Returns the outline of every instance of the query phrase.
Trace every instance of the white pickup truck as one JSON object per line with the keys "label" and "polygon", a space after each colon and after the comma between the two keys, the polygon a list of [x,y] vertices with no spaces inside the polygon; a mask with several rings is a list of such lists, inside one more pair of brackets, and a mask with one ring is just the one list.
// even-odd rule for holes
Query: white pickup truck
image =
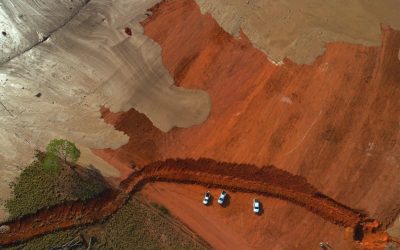
{"label": "white pickup truck", "polygon": [[260,213],[260,203],[257,199],[253,199],[253,212],[256,214]]}
{"label": "white pickup truck", "polygon": [[220,196],[218,200],[218,204],[223,205],[224,202],[227,194],[225,191],[222,191]]}
{"label": "white pickup truck", "polygon": [[205,205],[208,205],[210,203],[211,195],[209,191],[208,190],[205,194],[203,201],[204,206]]}

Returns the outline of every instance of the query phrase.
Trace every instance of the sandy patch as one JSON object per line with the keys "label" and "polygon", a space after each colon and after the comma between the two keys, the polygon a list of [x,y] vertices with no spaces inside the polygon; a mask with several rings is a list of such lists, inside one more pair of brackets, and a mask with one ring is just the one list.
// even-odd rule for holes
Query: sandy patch
{"label": "sandy patch", "polygon": [[261,0],[234,0],[230,1],[218,0],[196,0],[203,13],[209,12],[226,31],[238,37],[241,28],[255,46],[265,52],[271,61],[280,62],[286,57],[299,64],[309,64],[325,51],[325,43],[330,42],[344,42],[360,44],[368,46],[380,46],[381,24],[388,25],[395,29],[400,29],[400,2],[396,0],[371,1],[365,0],[342,0],[336,1],[322,0],[281,0],[277,1]]}
{"label": "sandy patch", "polygon": [[114,167],[109,164],[101,158],[92,153],[92,151],[88,148],[79,146],[81,153],[80,160],[79,158],[78,164],[82,166],[88,167],[92,166],[99,170],[104,177],[118,177],[120,176],[120,172]]}

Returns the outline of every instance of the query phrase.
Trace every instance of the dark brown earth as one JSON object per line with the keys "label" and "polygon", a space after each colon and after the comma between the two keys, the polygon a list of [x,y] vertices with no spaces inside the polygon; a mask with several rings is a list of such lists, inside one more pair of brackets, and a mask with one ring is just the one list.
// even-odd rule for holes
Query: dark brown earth
{"label": "dark brown earth", "polygon": [[[262,52],[254,48],[244,35],[237,40],[222,30],[210,15],[201,15],[198,6],[192,1],[173,0],[164,2],[152,9],[153,14],[144,25],[146,34],[159,43],[162,48],[163,62],[180,87],[205,89],[212,98],[212,109],[209,119],[204,124],[186,129],[174,129],[165,135],[155,128],[144,116],[132,110],[126,113],[113,114],[103,109],[104,119],[131,137],[129,143],[117,150],[97,150],[96,153],[120,169],[126,177],[130,170],[128,166],[132,161],[142,166],[147,163],[168,158],[186,157],[193,158],[207,157],[222,161],[263,165],[273,164],[286,171],[303,176],[316,188],[346,206],[363,211],[387,225],[391,223],[399,213],[400,201],[397,196],[400,187],[399,162],[400,148],[399,144],[400,86],[400,62],[398,58],[400,43],[400,33],[382,26],[382,46],[372,47],[342,43],[331,43],[326,45],[326,52],[311,65],[297,65],[286,59],[281,67],[270,63]],[[264,232],[256,241],[259,245],[270,240],[272,235],[289,240],[278,243],[280,248],[311,248],[328,235],[337,248],[347,249],[342,229],[311,217],[307,211],[294,208],[287,204],[282,206],[271,219],[280,222],[258,229]],[[249,226],[233,228],[241,235],[247,235]],[[228,228],[235,224],[228,222],[231,215],[227,214],[222,218]]]}

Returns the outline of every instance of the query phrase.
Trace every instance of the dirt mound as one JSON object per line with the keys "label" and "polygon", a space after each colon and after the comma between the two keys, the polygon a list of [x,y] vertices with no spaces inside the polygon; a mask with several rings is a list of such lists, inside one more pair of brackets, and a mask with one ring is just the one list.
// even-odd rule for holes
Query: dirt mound
{"label": "dirt mound", "polygon": [[230,190],[255,193],[277,197],[301,206],[329,221],[342,226],[356,228],[367,217],[321,194],[303,178],[278,169],[273,166],[259,168],[253,165],[218,162],[211,159],[201,159],[197,160],[189,159],[170,159],[152,163],[143,168],[137,170],[121,183],[122,192],[115,191],[109,192],[99,198],[84,202],[72,202],[41,210],[36,214],[18,219],[5,224],[11,230],[0,235],[0,244],[5,245],[27,240],[33,237],[57,230],[93,223],[103,220],[116,211],[127,200],[128,194],[138,191],[147,183],[156,181],[198,184],[211,187],[222,187]]}
{"label": "dirt mound", "polygon": [[191,183],[215,187],[221,187],[235,191],[256,193],[273,196],[279,198],[284,199],[306,208],[327,220],[342,226],[353,227],[365,216],[351,209],[318,192],[304,178],[290,174],[273,166],[267,166],[260,168],[253,165],[245,164],[238,164],[223,162],[218,162],[211,159],[190,160],[192,159],[175,160],[169,159],[165,161],[161,161],[149,164],[139,172],[135,173],[125,181],[121,182],[121,187],[128,192],[134,189],[134,184],[133,179],[137,178],[138,174],[145,176],[144,180],[148,179],[152,181],[167,181],[185,183]]}
{"label": "dirt mound", "polygon": [[[261,168],[251,164],[242,164],[223,162],[218,162],[212,159],[202,158],[196,160],[192,159],[168,159],[164,161],[159,161],[146,165],[140,172],[141,174],[158,176],[165,171],[172,171],[178,173],[200,173],[203,175],[218,176],[222,176],[225,178],[232,178],[245,181],[269,183],[270,185],[280,187],[294,191],[311,194],[315,194],[318,193],[316,189],[308,183],[306,179],[300,176],[292,174],[277,168],[271,165],[261,167]],[[128,184],[132,182],[131,179],[137,175],[135,173],[121,183],[121,187],[126,189]],[[177,178],[184,179],[181,176]]]}

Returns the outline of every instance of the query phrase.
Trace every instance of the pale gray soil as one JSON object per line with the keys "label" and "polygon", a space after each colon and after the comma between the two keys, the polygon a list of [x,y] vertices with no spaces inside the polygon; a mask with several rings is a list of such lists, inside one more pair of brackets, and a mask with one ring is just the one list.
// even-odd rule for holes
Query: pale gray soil
{"label": "pale gray soil", "polygon": [[33,1],[19,0],[2,0],[0,3],[0,33],[0,64],[29,49],[36,44],[46,39],[50,34],[69,21],[86,4],[87,0],[55,0],[51,1],[47,0],[37,0]]}
{"label": "pale gray soil", "polygon": [[398,238],[396,239],[400,239],[400,216],[399,219],[398,217],[390,228],[388,228],[387,232],[393,237]]}
{"label": "pale gray soil", "polygon": [[239,34],[240,28],[248,37],[253,45],[266,53],[269,59],[277,63],[281,61],[286,57],[299,64],[311,64],[316,58],[324,52],[326,42],[344,42],[360,44],[368,46],[379,46],[381,39],[381,25],[388,25],[395,29],[400,29],[400,0],[382,0],[378,1],[362,0],[279,0],[275,1],[267,0],[195,0],[200,6],[203,13],[210,13],[225,30],[235,35]]}
{"label": "pale gray soil", "polygon": [[[97,157],[91,155],[87,148],[117,148],[126,143],[129,138],[101,120],[99,109],[103,105],[110,108],[113,112],[126,111],[133,108],[144,114],[162,131],[167,131],[174,127],[189,127],[204,122],[208,116],[211,105],[209,95],[205,91],[184,89],[174,86],[173,80],[162,63],[160,46],[143,34],[143,29],[139,22],[145,19],[147,10],[158,2],[158,0],[139,1],[125,0],[116,1],[108,0],[92,0],[83,7],[84,1],[73,1],[72,7],[77,14],[65,26],[64,21],[71,17],[72,11],[64,11],[69,5],[59,1],[48,0],[32,1],[32,5],[23,5],[21,1],[4,1],[0,6],[0,24],[7,28],[7,36],[0,38],[0,48],[7,48],[6,57],[15,57],[0,66],[0,162],[0,198],[8,198],[8,183],[19,174],[18,166],[22,166],[32,160],[33,148],[43,149],[50,139],[58,137],[66,138],[78,144],[83,150],[82,162],[95,165],[107,176],[116,176],[120,174]],[[22,15],[33,15],[31,19],[25,23],[20,23],[18,16]],[[41,42],[39,37],[42,33],[50,37]],[[132,31],[132,36],[127,35],[124,30],[128,26]]]}

